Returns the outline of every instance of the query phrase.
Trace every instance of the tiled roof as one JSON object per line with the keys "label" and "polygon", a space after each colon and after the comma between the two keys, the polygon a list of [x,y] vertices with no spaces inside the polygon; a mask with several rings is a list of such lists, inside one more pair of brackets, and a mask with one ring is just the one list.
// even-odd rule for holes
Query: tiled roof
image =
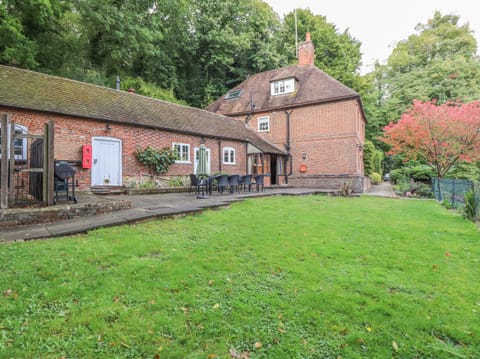
{"label": "tiled roof", "polygon": [[[242,89],[240,97],[226,100],[224,96],[218,99],[206,108],[208,110],[217,113],[227,115],[237,115],[250,113],[252,108],[250,102],[251,98],[257,112],[266,111],[276,109],[296,107],[311,104],[355,98],[359,98],[359,94],[319,69],[312,65],[293,65],[287,67],[264,72],[252,76],[230,91]],[[289,78],[295,78],[296,82],[295,89],[293,93],[271,96],[270,91],[270,82]]]}
{"label": "tiled roof", "polygon": [[170,131],[216,138],[229,139],[250,142],[266,153],[284,153],[283,151],[263,140],[241,122],[207,111],[195,108],[171,103],[131,93],[39,73],[0,65],[0,105],[29,110],[33,110],[126,124],[156,128]]}

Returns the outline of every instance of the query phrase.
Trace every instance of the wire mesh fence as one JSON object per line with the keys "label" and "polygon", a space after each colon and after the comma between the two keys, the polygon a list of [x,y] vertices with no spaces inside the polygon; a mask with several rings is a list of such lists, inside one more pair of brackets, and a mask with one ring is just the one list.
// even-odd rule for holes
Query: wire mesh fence
{"label": "wire mesh fence", "polygon": [[[480,203],[480,183],[476,183],[467,180],[436,178],[432,178],[432,191],[435,199],[441,202],[447,201],[452,207],[457,209],[465,207],[465,195],[468,191],[473,190],[476,198],[476,203]],[[477,214],[480,210],[480,205],[477,209]]]}

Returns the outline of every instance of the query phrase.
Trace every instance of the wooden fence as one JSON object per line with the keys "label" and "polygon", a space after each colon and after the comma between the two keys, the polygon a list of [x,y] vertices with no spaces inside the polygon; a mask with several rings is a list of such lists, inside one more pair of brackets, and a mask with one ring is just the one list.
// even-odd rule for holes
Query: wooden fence
{"label": "wooden fence", "polygon": [[[0,141],[0,209],[4,210],[8,208],[17,206],[22,202],[24,203],[29,201],[38,200],[44,205],[54,205],[54,139],[53,122],[45,123],[44,133],[40,135],[15,133],[15,123],[10,121],[7,114],[1,114]],[[27,146],[27,158],[19,162],[15,157],[15,140],[26,140],[28,143],[32,141],[41,141],[41,163],[37,162],[37,166],[31,166],[31,148],[39,146]],[[36,189],[37,196],[31,195],[31,181],[36,178],[41,178],[38,182],[41,186],[40,190]],[[25,190],[29,187],[29,191]]]}

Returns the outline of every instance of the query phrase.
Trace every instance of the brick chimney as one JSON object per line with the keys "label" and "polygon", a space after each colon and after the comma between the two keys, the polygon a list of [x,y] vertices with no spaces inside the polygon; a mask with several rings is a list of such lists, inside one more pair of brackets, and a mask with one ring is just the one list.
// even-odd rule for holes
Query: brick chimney
{"label": "brick chimney", "polygon": [[299,43],[298,54],[298,64],[301,65],[314,65],[314,59],[315,55],[314,50],[314,46],[311,40],[310,32],[306,32],[306,41],[300,44]]}

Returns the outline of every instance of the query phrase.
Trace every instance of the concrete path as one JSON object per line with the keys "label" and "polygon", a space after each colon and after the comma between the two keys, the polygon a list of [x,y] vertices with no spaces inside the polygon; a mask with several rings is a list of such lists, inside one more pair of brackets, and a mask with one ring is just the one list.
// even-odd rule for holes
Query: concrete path
{"label": "concrete path", "polygon": [[393,189],[391,182],[387,181],[386,181],[376,185],[371,185],[370,189],[365,193],[363,194],[365,195],[376,196],[394,198],[392,197],[397,197]]}
{"label": "concrete path", "polygon": [[48,223],[42,223],[5,229],[0,234],[0,242],[10,242],[63,236],[87,232],[96,228],[119,225],[141,221],[146,219],[179,216],[195,213],[200,213],[206,208],[212,208],[225,207],[232,203],[248,198],[277,195],[307,195],[327,192],[325,190],[302,188],[278,188],[276,189],[267,189],[263,192],[252,192],[220,195],[216,193],[205,199],[198,199],[194,193],[182,193],[128,196],[124,195],[110,196],[102,196],[102,200],[106,200],[110,197],[113,200],[125,199],[131,201],[132,205],[130,209],[117,211],[107,214]]}

